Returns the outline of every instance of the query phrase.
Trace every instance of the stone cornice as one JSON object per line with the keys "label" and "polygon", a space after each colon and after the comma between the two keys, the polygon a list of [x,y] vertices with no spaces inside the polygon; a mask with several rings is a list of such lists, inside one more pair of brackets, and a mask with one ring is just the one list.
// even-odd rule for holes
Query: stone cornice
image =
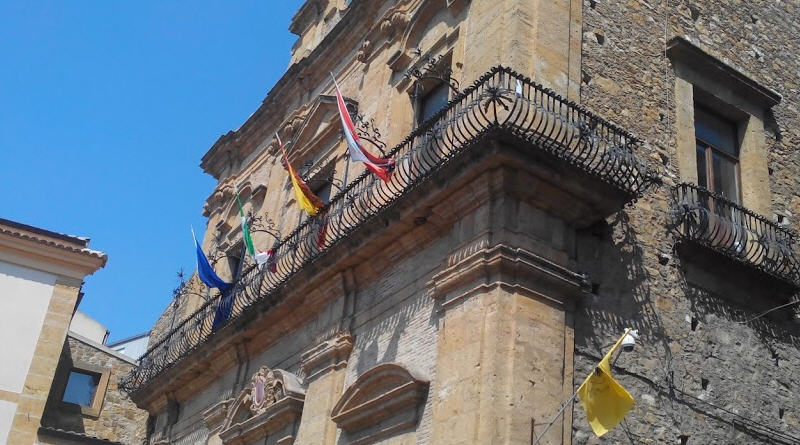
{"label": "stone cornice", "polygon": [[553,304],[570,309],[575,299],[591,291],[591,286],[586,276],[572,271],[534,253],[521,248],[514,248],[504,244],[483,248],[453,264],[433,277],[429,284],[434,298],[440,301],[444,311],[473,295],[484,292],[489,288],[498,286],[534,298],[540,298]]}
{"label": "stone cornice", "polygon": [[310,381],[323,374],[332,370],[344,368],[347,364],[348,359],[354,344],[354,338],[349,332],[340,332],[330,339],[325,341],[305,352],[302,356],[302,360],[301,365],[306,375],[306,379]]}
{"label": "stone cornice", "polygon": [[764,86],[723,61],[705,51],[684,37],[675,36],[667,44],[666,54],[674,64],[685,65],[696,71],[701,72],[719,82],[729,86],[731,90],[744,97],[749,101],[757,104],[764,109],[769,109],[781,102],[782,98],[780,94]]}
{"label": "stone cornice", "polygon": [[294,34],[299,36],[303,34],[306,29],[312,24],[312,19],[311,15],[315,13],[319,14],[320,10],[324,10],[325,5],[327,4],[327,0],[307,0],[298,10],[292,18],[289,27],[289,31]]}

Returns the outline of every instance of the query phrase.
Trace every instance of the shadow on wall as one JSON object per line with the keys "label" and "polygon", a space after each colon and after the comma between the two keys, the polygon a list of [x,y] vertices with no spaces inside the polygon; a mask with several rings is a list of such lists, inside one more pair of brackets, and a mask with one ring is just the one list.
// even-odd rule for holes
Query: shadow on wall
{"label": "shadow on wall", "polygon": [[651,292],[651,271],[645,267],[643,248],[631,223],[629,214],[624,210],[617,213],[614,220],[609,224],[604,221],[581,232],[577,243],[581,271],[587,271],[593,281],[592,294],[576,304],[576,319],[587,321],[575,325],[575,344],[595,351],[602,356],[610,346],[599,339],[614,340],[627,328],[638,329],[643,343],[659,343],[664,351],[669,351],[669,340]]}
{"label": "shadow on wall", "polygon": [[[423,303],[422,298],[416,298],[414,302],[403,307],[398,311],[375,325],[357,336],[355,348],[358,352],[356,368],[357,377],[379,363],[393,362],[397,360],[400,339],[407,327],[407,323],[411,315],[422,307]],[[387,343],[381,355],[379,344],[382,340]],[[388,341],[385,340],[388,335]]]}
{"label": "shadow on wall", "polygon": [[[641,338],[636,354],[623,357],[615,371],[637,400],[632,412],[619,428],[608,436],[626,443],[639,443],[640,437],[663,443],[679,443],[691,436],[690,443],[714,443],[725,438],[732,443],[799,444],[800,440],[783,430],[780,423],[769,418],[771,405],[792,404],[780,392],[780,381],[797,381],[792,371],[800,342],[800,327],[779,319],[751,320],[759,311],[688,284],[683,273],[684,264],[672,248],[674,241],[666,224],[661,225],[667,233],[639,234],[647,243],[641,243],[626,211],[622,211],[609,223],[596,225],[581,233],[578,242],[580,268],[596,280],[592,295],[577,303],[575,329],[575,385],[579,384],[606,352],[610,343],[629,327],[640,330]],[[583,411],[575,406],[574,438],[577,443],[592,443]],[[768,383],[777,396],[758,392],[759,385]],[[644,248],[673,253],[671,257],[650,252]],[[659,228],[656,222],[645,226],[637,221],[636,227]],[[748,406],[764,400],[769,400],[770,406]],[[745,354],[734,348],[740,343],[744,344]],[[785,357],[787,364],[778,365]]]}
{"label": "shadow on wall", "polygon": [[86,433],[81,407],[78,405],[61,402],[70,371],[74,366],[70,351],[69,344],[65,340],[62,350],[57,368],[50,391],[43,416],[42,421],[43,426],[65,430],[78,433]]}

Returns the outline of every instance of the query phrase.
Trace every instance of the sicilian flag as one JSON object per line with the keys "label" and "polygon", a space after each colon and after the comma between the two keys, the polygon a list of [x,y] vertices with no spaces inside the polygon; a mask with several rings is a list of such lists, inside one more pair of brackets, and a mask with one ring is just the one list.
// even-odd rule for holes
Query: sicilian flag
{"label": "sicilian flag", "polygon": [[356,132],[351,118],[336,80],[331,72],[336,91],[338,110],[346,139],[350,156],[354,161],[363,162],[368,169],[374,173],[384,181],[388,182],[395,165],[395,160],[390,158],[379,158],[374,156],[364,149]]}
{"label": "sicilian flag", "polygon": [[311,216],[316,216],[320,211],[324,204],[309,188],[302,178],[298,175],[290,164],[282,143],[276,132],[276,137],[283,156],[284,162],[289,174],[298,204],[304,210]]}
{"label": "sicilian flag", "polygon": [[209,262],[196,238],[192,227],[192,236],[196,246],[198,274],[200,280],[210,288],[217,288],[223,291],[227,290],[232,284],[221,279],[215,272]]}

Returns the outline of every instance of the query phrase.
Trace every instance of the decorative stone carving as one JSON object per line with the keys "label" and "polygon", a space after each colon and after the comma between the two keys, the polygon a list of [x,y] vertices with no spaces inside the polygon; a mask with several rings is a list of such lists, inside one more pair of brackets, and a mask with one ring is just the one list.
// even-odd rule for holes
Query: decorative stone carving
{"label": "decorative stone carving", "polygon": [[393,27],[391,22],[390,19],[386,18],[387,19],[383,19],[380,23],[380,30],[382,34],[387,35],[392,31]]}
{"label": "decorative stone carving", "polygon": [[390,20],[394,28],[399,29],[403,29],[409,22],[409,17],[407,13],[402,11],[398,11],[393,13]]}
{"label": "decorative stone carving", "polygon": [[251,399],[252,403],[250,409],[256,415],[263,413],[267,407],[275,403],[279,400],[285,397],[285,393],[282,381],[276,378],[274,372],[263,366],[253,377],[251,391]]}
{"label": "decorative stone carving", "polygon": [[409,22],[409,15],[407,12],[398,10],[392,11],[391,10],[386,13],[383,20],[380,21],[380,31],[384,36],[388,36],[393,38],[400,36]]}
{"label": "decorative stone carving", "polygon": [[362,44],[360,49],[356,57],[359,62],[366,63],[369,58],[371,54],[372,46],[371,42],[369,40],[365,40]]}
{"label": "decorative stone carving", "polygon": [[[235,400],[227,405],[227,412],[220,436],[224,444],[245,444],[271,436],[276,436],[269,443],[289,444],[293,442],[296,435],[305,398],[305,389],[295,375],[283,370],[271,370],[264,365],[254,374],[249,385],[243,390]],[[216,415],[211,409],[206,414]]]}
{"label": "decorative stone carving", "polygon": [[[348,435],[346,443],[353,444],[372,443],[383,438],[410,430],[417,424],[419,416],[419,406],[425,399],[429,382],[397,363],[382,363],[368,370],[349,386],[334,407],[331,414],[332,420]],[[379,428],[370,428],[379,424]]]}

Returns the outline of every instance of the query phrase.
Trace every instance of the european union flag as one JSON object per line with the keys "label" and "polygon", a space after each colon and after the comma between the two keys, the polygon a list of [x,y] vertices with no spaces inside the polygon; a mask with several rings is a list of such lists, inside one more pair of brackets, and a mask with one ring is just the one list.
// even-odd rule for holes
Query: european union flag
{"label": "european union flag", "polygon": [[223,291],[227,290],[232,284],[221,279],[214,271],[197,240],[194,236],[194,232],[192,230],[192,234],[196,245],[196,249],[198,269],[198,275],[201,281],[209,287],[212,288],[217,288]]}

